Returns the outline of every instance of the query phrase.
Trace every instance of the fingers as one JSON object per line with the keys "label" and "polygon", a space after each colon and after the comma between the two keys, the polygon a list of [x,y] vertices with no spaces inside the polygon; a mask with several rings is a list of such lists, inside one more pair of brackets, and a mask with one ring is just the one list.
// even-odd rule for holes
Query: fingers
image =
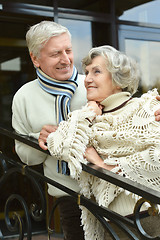
{"label": "fingers", "polygon": [[155,119],[156,121],[160,121],[160,109],[156,110],[158,111],[155,111],[154,116],[155,114]]}
{"label": "fingers", "polygon": [[89,101],[88,104],[88,106],[90,106],[96,114],[97,115],[102,115],[102,110],[101,106],[103,106],[98,103],[94,101]]}
{"label": "fingers", "polygon": [[160,115],[156,115],[158,116],[155,116],[155,120],[158,121],[160,121]]}
{"label": "fingers", "polygon": [[48,148],[43,141],[40,140],[39,142],[39,146],[44,150],[47,150]]}
{"label": "fingers", "polygon": [[[156,121],[160,121],[160,109],[159,109],[153,114],[155,115],[155,119]],[[160,95],[156,96],[156,98],[159,102],[160,100]]]}
{"label": "fingers", "polygon": [[156,116],[160,115],[160,109],[159,109],[155,111],[154,115]]}
{"label": "fingers", "polygon": [[157,98],[156,99],[160,101],[160,95],[159,95],[155,97]]}
{"label": "fingers", "polygon": [[56,131],[58,127],[54,125],[47,125],[43,126],[43,127],[41,131],[41,133],[46,134],[48,138],[49,133],[50,134],[52,132]]}
{"label": "fingers", "polygon": [[40,133],[38,141],[39,142],[39,146],[44,150],[47,150],[48,148],[46,145],[48,135],[51,133],[56,131],[57,130],[57,126],[53,125],[47,125],[43,126],[43,127]]}

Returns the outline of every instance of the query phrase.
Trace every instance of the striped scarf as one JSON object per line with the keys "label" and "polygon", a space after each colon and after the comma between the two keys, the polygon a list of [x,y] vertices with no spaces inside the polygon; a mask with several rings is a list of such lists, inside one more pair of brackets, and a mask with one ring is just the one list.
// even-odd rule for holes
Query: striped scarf
{"label": "striped scarf", "polygon": [[[45,91],[56,96],[56,108],[57,124],[64,120],[67,120],[67,116],[70,111],[70,103],[71,99],[75,92],[78,85],[77,82],[78,72],[74,65],[73,69],[73,73],[70,79],[63,81],[54,79],[45,74],[41,69],[37,68],[36,71],[39,83],[41,88]],[[61,172],[61,173],[66,175],[70,175],[70,171],[68,167],[68,163],[62,160],[62,161],[57,160],[57,173]]]}
{"label": "striped scarf", "polygon": [[67,116],[70,111],[70,103],[71,99],[75,92],[78,85],[77,82],[78,72],[74,65],[73,69],[73,73],[70,79],[63,81],[54,79],[45,74],[41,69],[37,68],[36,71],[38,78],[39,83],[42,89],[47,92],[56,96],[56,108],[57,124],[64,120],[67,120]]}

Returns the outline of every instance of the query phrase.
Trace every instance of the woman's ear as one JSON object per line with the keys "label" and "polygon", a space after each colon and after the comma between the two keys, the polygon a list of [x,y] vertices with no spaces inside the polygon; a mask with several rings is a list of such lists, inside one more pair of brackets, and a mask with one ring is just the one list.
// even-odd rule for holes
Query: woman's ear
{"label": "woman's ear", "polygon": [[34,66],[38,68],[40,66],[38,57],[34,56],[32,52],[31,51],[30,56],[32,61],[34,65]]}

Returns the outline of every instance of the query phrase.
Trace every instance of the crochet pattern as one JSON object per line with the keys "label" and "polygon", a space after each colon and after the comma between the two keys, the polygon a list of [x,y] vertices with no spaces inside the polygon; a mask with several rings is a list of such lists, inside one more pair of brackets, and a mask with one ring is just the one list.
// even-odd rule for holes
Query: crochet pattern
{"label": "crochet pattern", "polygon": [[[153,189],[160,191],[160,123],[155,121],[154,111],[160,108],[159,103],[156,99],[157,91],[155,90],[145,94],[140,98],[134,98],[127,103],[124,107],[114,112],[104,114],[101,116],[97,116],[91,125],[87,119],[93,119],[95,116],[92,110],[87,106],[86,106],[80,110],[75,111],[69,114],[69,118],[67,122],[62,122],[59,127],[56,133],[50,134],[48,140],[48,147],[51,154],[68,162],[72,177],[78,181],[81,188],[81,194],[89,198],[94,197],[96,201],[100,206],[109,207],[111,203],[114,204],[114,200],[123,192],[127,196],[131,195],[136,201],[139,197],[123,189],[103,180],[84,172],[82,172],[81,163],[86,163],[86,159],[84,157],[86,147],[93,146],[107,165],[116,165],[116,167],[111,170],[114,172]],[[95,240],[102,240],[104,231],[92,214],[88,212],[89,211],[82,206],[82,223],[84,227],[86,240],[94,239]]]}

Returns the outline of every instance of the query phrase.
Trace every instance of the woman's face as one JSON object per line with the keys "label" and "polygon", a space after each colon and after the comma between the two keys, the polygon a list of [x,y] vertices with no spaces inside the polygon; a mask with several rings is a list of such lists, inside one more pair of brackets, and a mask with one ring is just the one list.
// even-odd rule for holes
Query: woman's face
{"label": "woman's face", "polygon": [[85,78],[85,85],[87,92],[87,97],[88,101],[93,101],[100,102],[102,101],[111,95],[117,93],[121,91],[120,89],[113,85],[111,76],[110,72],[106,69],[106,62],[103,56],[96,56],[92,61],[92,63],[87,66],[86,65],[85,73],[86,77]]}

